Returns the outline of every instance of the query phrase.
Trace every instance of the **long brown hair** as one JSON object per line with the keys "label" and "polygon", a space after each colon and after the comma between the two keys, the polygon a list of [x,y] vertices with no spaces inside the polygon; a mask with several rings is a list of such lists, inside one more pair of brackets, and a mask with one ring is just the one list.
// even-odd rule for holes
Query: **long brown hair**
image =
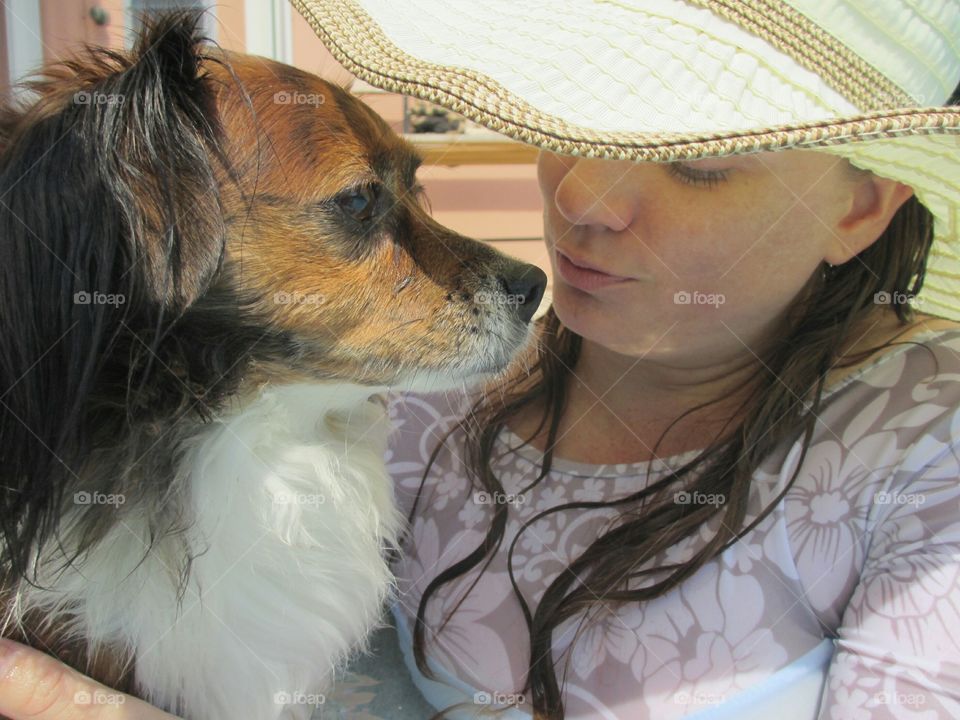
{"label": "long brown hair", "polygon": [[[875,294],[885,292],[899,299],[916,295],[922,287],[928,253],[933,237],[933,216],[913,196],[899,209],[881,237],[854,259],[838,267],[822,266],[794,301],[785,331],[771,343],[754,375],[734,392],[744,392],[745,399],[737,410],[738,425],[724,429],[696,458],[636,493],[611,502],[569,502],[541,512],[523,523],[508,551],[507,563],[513,589],[527,622],[531,652],[526,686],[537,718],[560,720],[564,717],[562,686],[558,681],[552,649],[553,632],[567,618],[586,615],[600,602],[611,605],[649,600],[667,593],[759,524],[782,499],[798,475],[811,438],[829,369],[857,364],[879,348],[841,358],[840,349],[851,331],[876,307]],[[495,441],[509,418],[528,406],[541,408],[540,422],[532,437],[547,429],[546,447],[540,472],[521,493],[537,486],[550,471],[559,425],[567,400],[568,384],[580,354],[581,338],[564,326],[551,308],[543,318],[537,357],[528,377],[514,377],[496,392],[483,394],[457,428],[465,432],[465,463],[474,489],[503,494],[505,490],[491,467]],[[600,507],[623,507],[620,522],[599,537],[550,583],[536,609],[531,609],[519,590],[513,574],[513,548],[525,529],[548,514]],[[482,564],[481,575],[503,542],[509,506],[498,502],[485,538],[468,556],[437,575],[422,593],[414,630],[414,654],[419,670],[431,677],[425,658],[425,607],[440,587]],[[750,523],[745,522],[752,475],[763,460],[782,442],[802,437],[802,457],[786,486]],[[696,532],[715,516],[720,516],[719,529],[689,561],[644,569],[645,563]],[[671,503],[667,490],[677,488],[725,497],[721,505]],[[902,325],[912,320],[912,306],[901,301],[893,306]],[[441,446],[431,455],[420,489]],[[675,420],[654,446],[655,454]],[[626,512],[644,501],[643,512]]]}

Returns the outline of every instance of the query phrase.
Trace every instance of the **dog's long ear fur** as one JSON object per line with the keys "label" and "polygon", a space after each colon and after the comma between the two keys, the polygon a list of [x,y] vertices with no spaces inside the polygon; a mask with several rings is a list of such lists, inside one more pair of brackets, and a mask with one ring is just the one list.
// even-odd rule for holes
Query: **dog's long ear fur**
{"label": "dog's long ear fur", "polygon": [[[91,48],[81,57],[52,68],[30,86],[40,97],[24,108],[0,108],[0,422],[0,522],[4,541],[3,570],[19,574],[26,570],[32,544],[55,532],[64,493],[75,489],[81,463],[105,414],[89,410],[105,373],[132,388],[150,383],[148,356],[186,309],[206,291],[221,265],[225,235],[217,183],[219,164],[224,161],[211,81],[205,77],[198,13],[169,13],[145,29],[131,54]],[[105,367],[108,357],[126,355],[127,366]]]}

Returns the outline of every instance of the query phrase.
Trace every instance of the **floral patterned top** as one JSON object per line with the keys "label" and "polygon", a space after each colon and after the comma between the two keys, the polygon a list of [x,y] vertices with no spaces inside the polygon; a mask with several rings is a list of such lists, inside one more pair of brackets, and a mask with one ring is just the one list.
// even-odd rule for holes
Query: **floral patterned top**
{"label": "floral patterned top", "polygon": [[[626,605],[588,623],[569,621],[554,632],[553,651],[559,677],[566,674],[564,697],[568,718],[669,719],[728,703],[830,640],[832,644],[819,707],[819,718],[960,718],[960,330],[924,334],[891,350],[828,390],[810,446],[794,485],[764,522],[668,594],[647,603]],[[519,494],[539,469],[541,454],[504,429],[493,466],[504,486],[509,519],[503,544],[478,581],[478,569],[440,589],[426,608],[428,659],[496,703],[522,690],[529,653],[527,627],[507,574],[506,553],[521,524],[539,511],[573,500],[610,500],[630,494],[693,456],[693,452],[659,461],[597,466],[556,459],[548,476],[534,490]],[[426,479],[403,557],[397,562],[400,618],[412,627],[421,594],[430,580],[478,547],[492,514],[492,499],[470,487],[463,463],[463,434],[458,430],[446,441]],[[470,398],[460,393],[395,396],[389,406],[396,429],[387,458],[400,504],[410,509],[428,459],[443,434],[465,414]],[[611,508],[554,513],[530,526],[516,543],[514,567],[518,587],[532,609],[552,579],[617,517]],[[748,521],[774,498],[801,461],[800,440],[780,446],[755,473]],[[684,561],[710,536],[710,528],[669,550],[657,563]],[[680,495],[677,502],[715,502],[713,498]]]}

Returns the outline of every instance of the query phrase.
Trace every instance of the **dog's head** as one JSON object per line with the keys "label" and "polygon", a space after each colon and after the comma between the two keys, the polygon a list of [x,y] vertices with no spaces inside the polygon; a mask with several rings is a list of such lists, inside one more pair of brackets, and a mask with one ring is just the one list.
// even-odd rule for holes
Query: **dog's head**
{"label": "dog's head", "polygon": [[[210,415],[246,381],[337,380],[373,386],[440,387],[503,369],[532,336],[529,320],[543,294],[544,273],[437,225],[423,209],[416,180],[417,154],[371,110],[340,88],[298,70],[260,58],[226,53],[199,43],[197,14],[167,14],[145,31],[130,54],[96,50],[49,70],[33,86],[33,100],[0,109],[0,459],[6,489],[0,522],[10,548],[55,526],[59,496],[99,454],[123,447],[133,460],[152,449],[150,427],[158,439],[181,417]],[[131,446],[135,426],[144,448]]]}
{"label": "dog's head", "polygon": [[437,224],[426,212],[416,174],[420,159],[410,144],[395,134],[375,112],[341,88],[294,68],[252,56],[229,56],[228,64],[211,66],[218,92],[217,105],[229,156],[240,182],[223,184],[228,238],[223,276],[247,302],[248,311],[273,328],[281,328],[301,344],[311,373],[374,384],[405,384],[428,375],[455,380],[503,368],[528,338],[528,322],[542,296],[545,277],[539,269],[516,261]]}

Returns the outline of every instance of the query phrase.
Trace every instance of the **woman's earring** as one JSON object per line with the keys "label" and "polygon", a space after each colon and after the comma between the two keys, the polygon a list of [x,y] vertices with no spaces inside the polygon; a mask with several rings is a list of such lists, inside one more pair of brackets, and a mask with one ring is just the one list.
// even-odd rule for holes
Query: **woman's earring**
{"label": "woman's earring", "polygon": [[821,267],[821,278],[825,281],[832,272],[835,266],[830,263],[825,261]]}

